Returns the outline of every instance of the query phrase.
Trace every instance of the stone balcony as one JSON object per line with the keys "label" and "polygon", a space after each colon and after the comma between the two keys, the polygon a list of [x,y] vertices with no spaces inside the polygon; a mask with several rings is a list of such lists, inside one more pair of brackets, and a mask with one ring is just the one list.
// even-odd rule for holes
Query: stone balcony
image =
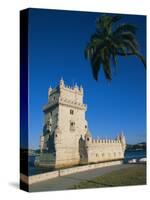
{"label": "stone balcony", "polygon": [[59,105],[57,104],[68,106],[73,108],[77,108],[83,110],[87,111],[85,110],[87,110],[87,105],[76,101],[73,101],[69,99],[64,98],[60,97],[62,98],[57,99],[54,101],[49,102],[48,104],[43,107],[43,111],[45,111],[55,105]]}

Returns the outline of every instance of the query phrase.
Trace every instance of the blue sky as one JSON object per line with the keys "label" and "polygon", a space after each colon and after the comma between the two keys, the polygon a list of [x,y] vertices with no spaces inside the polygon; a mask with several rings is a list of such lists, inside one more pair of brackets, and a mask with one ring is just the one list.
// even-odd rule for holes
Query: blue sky
{"label": "blue sky", "polygon": [[[95,31],[95,27],[96,19],[101,15],[100,13],[78,12],[35,9],[30,9],[29,16],[29,144],[30,148],[38,148],[40,136],[42,133],[44,119],[44,115],[42,111],[43,105],[47,104],[47,92],[50,85],[54,87],[58,84],[61,77],[63,77],[67,85],[72,85],[76,82],[84,87],[84,101],[88,107],[86,118],[93,137],[114,138],[120,131],[124,131],[128,143],[134,143],[146,141],[146,75],[143,64],[135,57],[119,58],[118,63],[117,72],[113,72],[113,79],[111,82],[107,82],[104,77],[103,71],[100,71],[98,83],[92,77],[90,62],[84,58],[84,49],[91,36]],[[146,55],[145,48],[146,20],[145,16],[124,15],[120,23],[130,23],[135,25],[138,27],[137,34],[137,38],[140,44],[142,54]]]}

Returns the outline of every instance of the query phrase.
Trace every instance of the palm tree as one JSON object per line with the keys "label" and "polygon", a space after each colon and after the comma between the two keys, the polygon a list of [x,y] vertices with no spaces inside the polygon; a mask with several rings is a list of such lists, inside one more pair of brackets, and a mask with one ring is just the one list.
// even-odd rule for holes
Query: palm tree
{"label": "palm tree", "polygon": [[98,73],[101,67],[103,68],[105,76],[107,80],[111,80],[112,78],[111,65],[112,63],[115,67],[117,64],[117,57],[120,56],[135,56],[141,60],[144,65],[146,70],[146,63],[144,57],[140,54],[139,50],[139,46],[138,42],[136,38],[136,32],[137,28],[135,26],[126,23],[118,25],[116,23],[121,19],[121,15],[102,15],[102,16],[98,18],[96,25],[96,33],[92,35],[89,42],[86,47],[85,52],[85,57],[90,60],[94,79],[98,81]]}

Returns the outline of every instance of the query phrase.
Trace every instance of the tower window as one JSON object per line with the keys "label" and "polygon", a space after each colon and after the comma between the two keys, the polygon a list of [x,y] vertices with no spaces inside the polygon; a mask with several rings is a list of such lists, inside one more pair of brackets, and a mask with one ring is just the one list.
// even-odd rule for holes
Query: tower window
{"label": "tower window", "polygon": [[70,125],[70,130],[73,131],[75,130],[75,122],[72,122],[71,120]]}
{"label": "tower window", "polygon": [[70,110],[70,114],[73,115],[74,114],[74,110]]}

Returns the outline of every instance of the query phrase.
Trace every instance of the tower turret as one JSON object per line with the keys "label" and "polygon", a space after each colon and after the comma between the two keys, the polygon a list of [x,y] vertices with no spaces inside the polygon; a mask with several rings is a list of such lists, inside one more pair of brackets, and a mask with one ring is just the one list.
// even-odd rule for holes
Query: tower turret
{"label": "tower turret", "polygon": [[64,87],[65,86],[63,78],[61,78],[59,86],[62,87]]}
{"label": "tower turret", "polygon": [[83,94],[83,89],[82,84],[79,89],[82,94]]}
{"label": "tower turret", "polygon": [[119,134],[120,143],[121,141],[123,151],[125,151],[126,147],[126,140],[124,135],[122,131],[120,135]]}
{"label": "tower turret", "polygon": [[79,88],[77,84],[77,82],[74,87],[75,90],[78,90]]}
{"label": "tower turret", "polygon": [[89,131],[88,129],[85,135],[85,140],[86,144],[87,144],[92,141],[92,137],[90,132]]}
{"label": "tower turret", "polygon": [[52,91],[51,85],[48,90],[48,100],[50,95]]}

